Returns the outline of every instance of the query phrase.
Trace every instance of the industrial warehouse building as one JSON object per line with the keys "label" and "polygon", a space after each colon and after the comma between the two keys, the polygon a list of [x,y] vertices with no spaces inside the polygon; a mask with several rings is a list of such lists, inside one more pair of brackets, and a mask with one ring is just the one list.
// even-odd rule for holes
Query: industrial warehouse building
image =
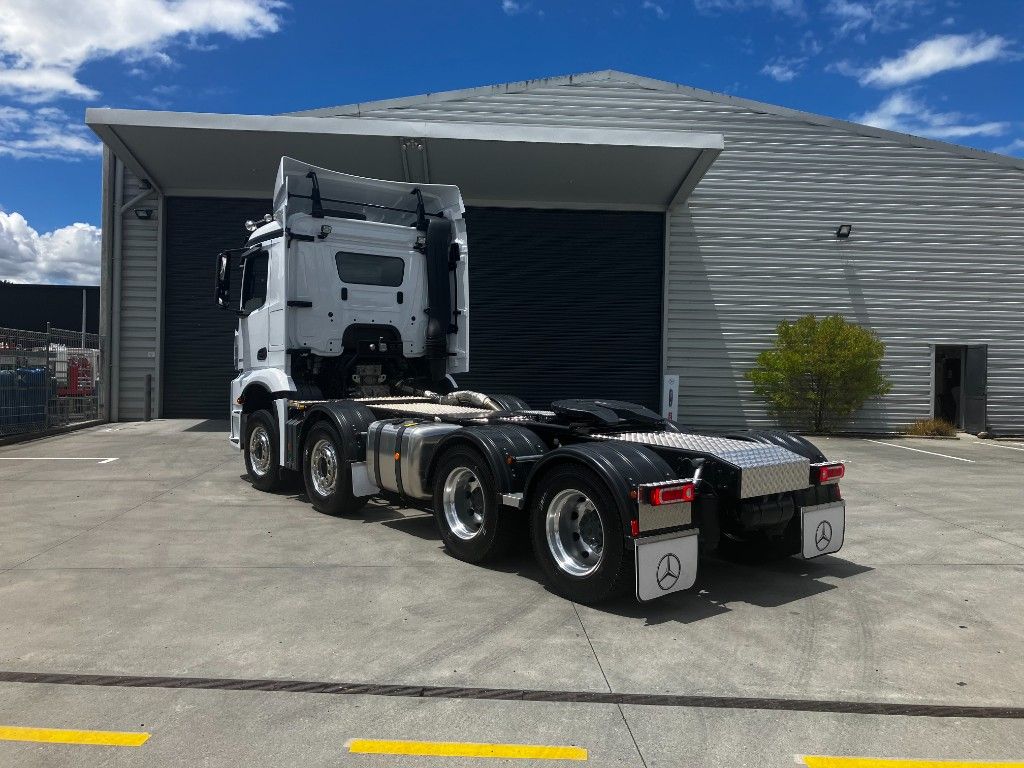
{"label": "industrial warehouse building", "polygon": [[762,425],[770,422],[743,376],[782,319],[837,313],[874,330],[884,340],[892,393],[859,412],[852,429],[887,432],[932,415],[951,416],[974,432],[1024,433],[1024,161],[614,71],[609,71],[323,109],[286,116],[252,116],[90,109],[86,121],[104,142],[102,329],[108,340],[108,415],[113,421],[142,418],[149,374],[154,416],[227,418],[235,318],[213,304],[215,254],[244,243],[243,221],[269,212],[276,165],[282,155],[368,177],[459,184],[468,206],[470,257],[470,374],[458,378],[461,387],[513,392],[538,407],[557,397],[614,397],[667,409],[666,382],[678,375],[678,421],[695,429]]}

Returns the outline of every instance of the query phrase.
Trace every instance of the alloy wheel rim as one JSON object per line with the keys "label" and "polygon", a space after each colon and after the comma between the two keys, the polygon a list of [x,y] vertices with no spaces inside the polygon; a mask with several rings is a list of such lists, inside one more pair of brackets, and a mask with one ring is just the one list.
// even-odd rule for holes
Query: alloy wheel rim
{"label": "alloy wheel rim", "polygon": [[458,538],[467,541],[476,537],[483,528],[485,505],[484,492],[479,479],[471,469],[464,467],[457,467],[449,473],[442,490],[442,504],[447,525],[450,531]]}
{"label": "alloy wheel rim", "polygon": [[251,432],[249,444],[250,461],[253,472],[260,477],[267,474],[270,468],[272,455],[270,437],[264,425],[259,424]]}
{"label": "alloy wheel rim", "polygon": [[310,475],[315,490],[320,496],[327,497],[334,493],[337,481],[338,467],[336,449],[332,442],[326,438],[322,438],[315,443],[310,455]]}
{"label": "alloy wheel rim", "polygon": [[587,495],[577,489],[566,489],[557,493],[548,504],[545,519],[546,540],[551,554],[560,570],[574,577],[586,577],[596,571],[603,560],[605,533],[600,514],[595,504]]}

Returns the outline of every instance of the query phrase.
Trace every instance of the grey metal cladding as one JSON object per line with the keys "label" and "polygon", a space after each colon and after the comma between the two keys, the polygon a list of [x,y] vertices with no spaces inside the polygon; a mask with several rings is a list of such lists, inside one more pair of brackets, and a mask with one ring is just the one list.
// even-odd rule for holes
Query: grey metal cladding
{"label": "grey metal cladding", "polygon": [[596,436],[605,439],[615,439],[648,445],[671,448],[710,455],[738,468],[741,473],[740,498],[750,498],[808,488],[810,463],[808,459],[778,446],[711,436],[669,432],[639,432]]}
{"label": "grey metal cladding", "polygon": [[[807,314],[840,314],[872,328],[887,345],[884,369],[894,383],[891,394],[862,408],[850,427],[868,431],[898,429],[931,413],[931,344],[989,344],[988,419],[994,431],[1024,433],[1024,171],[996,159],[966,156],[961,148],[915,146],[915,140],[862,134],[841,125],[828,125],[670,86],[662,88],[612,74],[605,78],[497,89],[459,99],[361,111],[373,118],[722,132],[726,148],[688,200],[670,215],[664,373],[680,374],[679,420],[694,429],[771,425],[772,421],[742,375],[771,340],[777,322]],[[852,238],[839,243],[833,235],[840,222],[853,224]]]}

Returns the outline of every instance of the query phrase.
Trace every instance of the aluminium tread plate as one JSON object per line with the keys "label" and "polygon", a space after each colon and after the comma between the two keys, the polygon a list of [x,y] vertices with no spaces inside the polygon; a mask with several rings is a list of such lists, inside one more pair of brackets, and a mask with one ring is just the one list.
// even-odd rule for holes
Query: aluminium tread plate
{"label": "aluminium tread plate", "polygon": [[602,439],[616,440],[710,455],[736,467],[741,471],[740,498],[750,498],[803,489],[809,485],[809,460],[779,446],[720,437],[671,432],[629,432],[615,434],[593,435]]}

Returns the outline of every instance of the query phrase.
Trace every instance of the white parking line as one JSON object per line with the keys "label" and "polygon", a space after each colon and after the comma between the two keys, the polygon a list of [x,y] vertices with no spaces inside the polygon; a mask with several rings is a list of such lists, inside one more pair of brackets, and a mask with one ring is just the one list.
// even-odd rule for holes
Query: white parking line
{"label": "white parking line", "polygon": [[119,457],[0,457],[0,461],[94,461],[100,464],[107,464],[119,460]]}
{"label": "white parking line", "polygon": [[969,463],[975,463],[975,461],[970,459],[944,454],[924,450],[886,442],[874,440],[867,440],[867,442],[899,448],[907,450],[951,459]]}
{"label": "white parking line", "polygon": [[1020,451],[1024,451],[1024,447],[1020,446],[1007,445],[999,443],[993,442],[986,442],[985,445],[990,445],[994,447],[998,447],[1007,449]]}

